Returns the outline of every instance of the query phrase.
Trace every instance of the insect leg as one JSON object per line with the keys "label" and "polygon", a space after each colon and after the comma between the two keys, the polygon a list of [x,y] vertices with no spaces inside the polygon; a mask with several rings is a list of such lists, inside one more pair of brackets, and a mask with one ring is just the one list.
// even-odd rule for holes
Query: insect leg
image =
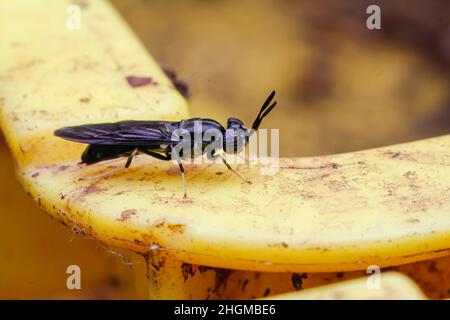
{"label": "insect leg", "polygon": [[180,158],[178,154],[174,149],[173,146],[171,146],[172,154],[174,154],[179,165],[181,171],[183,187],[184,189],[184,198],[188,197],[187,196],[186,188],[185,177],[185,172]]}
{"label": "insect leg", "polygon": [[246,179],[242,176],[236,171],[226,162],[225,158],[224,158],[220,155],[217,156],[223,161],[223,162],[226,166],[226,167],[240,178],[245,182],[249,184],[251,184],[251,181],[250,181]]}
{"label": "insect leg", "polygon": [[138,150],[139,149],[134,149],[130,155],[128,157],[127,161],[125,165],[125,168],[128,168],[131,164],[133,158],[136,154]]}
{"label": "insect leg", "polygon": [[166,155],[161,154],[147,149],[139,149],[139,151],[141,151],[143,153],[158,159],[166,161],[170,160],[171,158],[170,156],[166,154]]}

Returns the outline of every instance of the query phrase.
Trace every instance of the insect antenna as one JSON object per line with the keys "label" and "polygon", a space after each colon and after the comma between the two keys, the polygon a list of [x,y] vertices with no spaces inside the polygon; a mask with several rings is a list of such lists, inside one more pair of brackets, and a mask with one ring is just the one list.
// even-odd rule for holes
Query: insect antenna
{"label": "insect antenna", "polygon": [[268,97],[262,106],[259,113],[256,118],[252,125],[252,129],[253,131],[252,133],[258,129],[262,121],[272,110],[276,105],[278,101],[273,102],[269,107],[269,105],[272,101],[274,97],[276,92],[275,93],[275,89]]}

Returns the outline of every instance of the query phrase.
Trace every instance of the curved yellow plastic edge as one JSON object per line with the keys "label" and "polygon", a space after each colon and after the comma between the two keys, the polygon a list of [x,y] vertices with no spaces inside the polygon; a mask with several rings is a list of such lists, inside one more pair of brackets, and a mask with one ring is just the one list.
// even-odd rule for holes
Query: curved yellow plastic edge
{"label": "curved yellow plastic edge", "polygon": [[372,278],[360,278],[305,290],[272,296],[265,299],[270,300],[380,300],[419,300],[426,299],[426,297],[415,283],[415,282],[403,274],[394,272],[381,273],[379,281]]}
{"label": "curved yellow plastic edge", "polygon": [[[446,255],[450,246],[450,135],[409,143],[364,151],[321,157],[280,159],[280,171],[274,176],[261,175],[261,166],[238,166],[237,170],[254,183],[247,185],[219,165],[187,166],[188,199],[183,199],[181,181],[177,165],[138,156],[131,168],[95,180],[91,177],[125,165],[122,160],[85,167],[77,166],[83,146],[53,137],[53,130],[66,125],[136,119],[179,119],[187,116],[186,104],[160,69],[109,5],[102,1],[82,1],[80,29],[66,29],[69,1],[54,1],[48,6],[16,0],[1,3],[0,91],[1,125],[17,163],[18,175],[25,188],[42,207],[64,223],[100,240],[145,254],[155,250],[177,261],[241,270],[322,272],[364,269],[367,265],[391,266]],[[135,88],[126,83],[126,76],[152,77],[152,85]]]}
{"label": "curved yellow plastic edge", "polygon": [[[78,237],[69,229],[54,221],[39,208],[30,197],[26,195],[16,178],[10,153],[4,141],[0,135],[0,176],[2,180],[0,187],[0,211],[1,215],[0,234],[0,300],[10,299],[135,299],[148,297],[145,279],[145,266],[141,264],[143,259],[124,250],[120,250],[121,257],[111,253],[107,245],[82,237]],[[68,275],[65,270],[74,263],[82,268],[82,285],[81,290],[69,290],[66,285]],[[133,263],[133,269],[124,263],[125,259]]]}

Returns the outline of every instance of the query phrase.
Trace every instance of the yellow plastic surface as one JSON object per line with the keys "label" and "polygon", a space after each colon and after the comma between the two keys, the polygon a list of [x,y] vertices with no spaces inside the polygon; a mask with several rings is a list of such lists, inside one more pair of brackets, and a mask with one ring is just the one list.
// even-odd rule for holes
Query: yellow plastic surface
{"label": "yellow plastic surface", "polygon": [[420,300],[426,298],[416,284],[409,278],[397,272],[389,272],[381,274],[379,287],[374,284],[370,278],[360,278],[320,287],[296,292],[278,295],[266,299],[270,300],[359,300],[375,300],[379,299],[388,300]]}
{"label": "yellow plastic surface", "polygon": [[[144,253],[151,247],[168,252],[177,259],[193,263],[238,269],[280,271],[337,271],[361,269],[370,264],[394,265],[448,254],[450,239],[450,175],[449,136],[365,151],[322,157],[280,159],[280,172],[274,176],[261,176],[259,166],[239,166],[238,170],[252,181],[253,185],[246,185],[219,165],[201,166],[187,166],[188,199],[183,199],[180,177],[176,165],[138,156],[131,168],[97,180],[80,180],[123,165],[122,161],[85,167],[76,166],[84,146],[55,138],[52,130],[66,125],[136,119],[177,119],[187,115],[185,102],[111,8],[102,1],[94,1],[82,9],[81,30],[67,30],[65,26],[67,1],[55,1],[47,7],[35,3],[24,6],[22,0],[2,3],[1,33],[1,124],[18,165],[18,174],[26,189],[52,215],[98,239]],[[152,77],[159,85],[131,88],[124,78],[130,75],[144,75]]]}

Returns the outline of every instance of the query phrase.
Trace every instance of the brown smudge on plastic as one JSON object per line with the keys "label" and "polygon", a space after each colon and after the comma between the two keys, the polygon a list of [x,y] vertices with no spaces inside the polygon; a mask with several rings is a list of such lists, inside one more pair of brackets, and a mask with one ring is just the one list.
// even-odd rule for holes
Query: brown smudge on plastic
{"label": "brown smudge on plastic", "polygon": [[226,290],[226,286],[228,279],[230,276],[232,272],[232,270],[219,268],[214,268],[212,269],[216,272],[215,281],[214,291],[216,294],[223,285],[224,290]]}
{"label": "brown smudge on plastic", "polygon": [[198,269],[199,271],[202,275],[206,272],[212,269],[210,268],[212,267],[204,266],[198,266]]}
{"label": "brown smudge on plastic", "polygon": [[180,171],[179,167],[174,165],[175,166],[171,166],[167,171],[167,174],[170,176],[179,176],[181,175],[181,171]]}
{"label": "brown smudge on plastic", "polygon": [[181,265],[181,269],[184,281],[186,282],[190,277],[194,277],[194,276],[196,272],[196,266],[193,265],[188,263],[184,263]]}
{"label": "brown smudge on plastic", "polygon": [[31,68],[44,62],[43,61],[42,59],[30,59],[32,60],[24,61],[10,68],[9,68],[8,72],[13,73],[19,71],[23,71]]}
{"label": "brown smudge on plastic", "polygon": [[407,171],[404,175],[404,177],[408,179],[413,180],[417,179],[417,175],[416,172],[412,171]]}
{"label": "brown smudge on plastic", "polygon": [[303,289],[302,287],[303,283],[303,279],[305,279],[307,278],[307,274],[297,273],[292,273],[291,278],[292,284],[295,290],[299,290]]}
{"label": "brown smudge on plastic", "polygon": [[67,170],[67,169],[71,167],[68,165],[60,165],[59,167],[58,165],[57,171],[59,172]]}
{"label": "brown smudge on plastic", "polygon": [[165,227],[174,233],[177,233],[182,234],[185,230],[186,226],[184,224],[174,223],[170,223],[165,220],[160,220],[162,221],[158,221],[153,224],[154,227],[159,228]]}
{"label": "brown smudge on plastic", "polygon": [[398,158],[400,156],[400,152],[386,151],[388,152],[383,153],[390,158]]}
{"label": "brown smudge on plastic", "polygon": [[107,189],[99,188],[97,184],[101,181],[97,181],[84,188],[76,200],[80,201],[84,201],[86,196],[87,196],[94,193],[99,193],[106,190]]}
{"label": "brown smudge on plastic", "polygon": [[183,233],[185,231],[185,227],[187,227],[183,224],[167,224],[167,228],[169,228],[172,232],[177,233]]}
{"label": "brown smudge on plastic", "polygon": [[119,221],[123,222],[129,219],[137,214],[137,210],[135,209],[129,209],[122,212],[120,218],[116,219]]}
{"label": "brown smudge on plastic", "polygon": [[150,77],[129,76],[128,77],[127,75],[126,79],[128,83],[131,87],[136,88],[148,85],[156,85],[157,83],[153,81],[154,80]]}
{"label": "brown smudge on plastic", "polygon": [[72,1],[73,5],[79,6],[82,9],[87,9],[89,5],[86,1],[82,0],[74,0],[76,1]]}
{"label": "brown smudge on plastic", "polygon": [[215,272],[215,282],[213,292],[216,293],[223,287],[225,291],[227,282],[233,270],[203,266],[198,266],[187,263],[183,263],[181,266],[181,271],[185,282],[190,278],[195,276],[197,270],[202,274],[210,270]]}
{"label": "brown smudge on plastic", "polygon": [[177,74],[173,69],[166,67],[162,67],[162,68],[166,75],[171,81],[174,86],[181,95],[185,98],[189,98],[191,94],[190,93],[189,87],[186,81],[181,80],[177,78]]}
{"label": "brown smudge on plastic", "polygon": [[401,151],[395,151],[389,150],[383,153],[383,155],[384,155],[391,159],[406,160],[414,161],[410,154],[399,152]]}
{"label": "brown smudge on plastic", "polygon": [[189,197],[183,197],[177,200],[179,204],[184,204],[188,205],[194,203],[193,199],[192,198],[188,196]]}
{"label": "brown smudge on plastic", "polygon": [[146,246],[146,243],[143,241],[138,239],[134,239],[133,242],[134,243],[139,246],[144,247]]}
{"label": "brown smudge on plastic", "polygon": [[249,282],[249,280],[247,279],[245,279],[242,284],[241,289],[242,292],[245,292],[247,286]]}
{"label": "brown smudge on plastic", "polygon": [[275,243],[268,246],[270,247],[278,247],[287,248],[290,246],[285,242],[281,242],[279,243]]}

